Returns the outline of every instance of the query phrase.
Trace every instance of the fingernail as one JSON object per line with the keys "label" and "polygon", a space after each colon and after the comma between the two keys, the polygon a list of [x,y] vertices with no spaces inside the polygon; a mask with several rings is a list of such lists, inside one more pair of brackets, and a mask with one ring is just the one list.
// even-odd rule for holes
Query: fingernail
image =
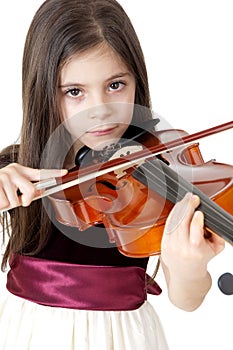
{"label": "fingernail", "polygon": [[186,193],[184,198],[188,200],[192,198],[191,197],[194,195],[190,192],[188,192]]}
{"label": "fingernail", "polygon": [[195,210],[194,217],[197,221],[203,225],[204,220],[203,213],[202,212],[197,210],[196,212]]}
{"label": "fingernail", "polygon": [[199,197],[197,195],[190,192],[187,192],[185,196],[186,199],[191,200],[191,199],[195,202],[199,202]]}
{"label": "fingernail", "polygon": [[200,201],[200,200],[199,196],[198,196],[194,194],[193,195],[193,200],[195,203],[199,203]]}

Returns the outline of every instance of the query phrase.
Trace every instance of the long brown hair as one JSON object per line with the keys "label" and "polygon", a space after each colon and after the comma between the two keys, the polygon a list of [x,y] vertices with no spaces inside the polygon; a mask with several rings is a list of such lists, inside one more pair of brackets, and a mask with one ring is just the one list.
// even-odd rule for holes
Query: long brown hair
{"label": "long brown hair", "polygon": [[[105,42],[121,57],[134,75],[136,82],[135,104],[150,108],[150,100],[147,73],[143,55],[139,41],[130,20],[119,3],[114,0],[48,0],[43,3],[34,16],[27,35],[24,50],[22,75],[23,119],[20,144],[17,159],[19,163],[29,167],[40,168],[41,157],[46,144],[50,136],[61,123],[61,114],[58,107],[57,88],[60,71],[65,62],[73,55]],[[11,235],[3,258],[2,269],[6,266],[10,253],[15,252],[33,255],[40,251],[45,243],[51,228],[51,222],[45,209],[40,201],[36,201],[26,208],[19,208],[11,210]],[[61,129],[61,137],[64,142],[65,149],[67,137],[66,131]],[[56,145],[53,145],[54,159],[59,156],[56,152]],[[56,168],[56,162],[50,166]]]}

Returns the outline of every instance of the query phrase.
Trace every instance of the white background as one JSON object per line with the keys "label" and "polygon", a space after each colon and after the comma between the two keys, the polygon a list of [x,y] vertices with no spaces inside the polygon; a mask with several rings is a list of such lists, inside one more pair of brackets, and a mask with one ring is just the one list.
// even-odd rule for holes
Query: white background
{"label": "white background", "polygon": [[[148,69],[153,106],[153,110],[167,120],[174,128],[186,130],[189,134],[204,129],[232,120],[233,112],[232,98],[233,94],[233,11],[232,0],[197,0],[193,1],[183,0],[146,0],[142,2],[133,0],[120,0],[133,23],[140,39],[144,51]],[[224,272],[233,272],[233,261],[232,248],[228,243],[225,250],[208,265],[213,278],[213,287],[200,308],[194,312],[189,313],[176,309],[168,300],[163,277],[160,271],[157,279],[164,291],[160,297],[148,297],[158,312],[163,323],[171,350],[228,350],[233,349],[232,334],[232,328],[233,296],[227,296],[221,293],[217,286],[217,279]],[[0,99],[1,105],[0,148],[4,147],[16,140],[19,136],[21,120],[21,66],[22,52],[26,33],[34,12],[43,1],[37,0],[10,1],[0,2],[0,34],[1,44],[0,67]],[[200,141],[200,149],[206,161],[214,158],[218,161],[233,164],[232,143],[232,130],[207,139]],[[1,274],[2,288],[6,276]],[[153,269],[153,258],[148,268]]]}

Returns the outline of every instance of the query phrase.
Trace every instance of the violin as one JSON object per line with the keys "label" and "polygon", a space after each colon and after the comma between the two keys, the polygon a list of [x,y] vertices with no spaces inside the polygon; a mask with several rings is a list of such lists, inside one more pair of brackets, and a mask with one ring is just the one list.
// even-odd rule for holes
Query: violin
{"label": "violin", "polygon": [[[105,226],[110,242],[116,243],[118,250],[123,254],[130,257],[145,257],[160,254],[162,236],[166,220],[175,203],[184,197],[186,192],[191,192],[200,196],[201,202],[198,209],[204,213],[205,236],[217,234],[232,245],[233,239],[233,192],[232,179],[233,169],[232,165],[219,163],[213,160],[205,163],[199,148],[198,140],[233,127],[233,121],[190,135],[182,130],[171,129],[159,131],[151,131],[160,120],[149,120],[146,126],[140,127],[129,127],[128,137],[100,152],[95,152],[85,147],[76,156],[76,166],[61,178],[48,179],[34,184],[37,190],[46,189],[42,194],[33,200],[48,196],[54,207],[57,220],[62,224],[75,227],[82,231],[91,226],[101,224]],[[233,294],[233,274],[225,273],[218,280],[219,289],[225,294],[229,295]]]}
{"label": "violin", "polygon": [[[233,192],[232,179],[233,169],[232,165],[218,163],[213,160],[205,163],[201,154],[197,140],[228,129],[233,128],[233,121],[190,135],[182,130],[171,129],[158,131],[150,131],[160,120],[156,119],[147,122],[147,127],[130,126],[127,138],[106,150],[95,156],[87,148],[78,156],[80,164],[69,171],[67,175],[60,178],[45,180],[35,184],[37,190],[48,188],[36,199],[48,196],[54,207],[57,220],[62,224],[75,227],[82,231],[93,225],[104,224],[108,234],[110,242],[115,242],[120,252],[126,256],[135,257],[147,257],[153,255],[160,254],[162,236],[166,220],[175,203],[184,197],[186,192],[192,192],[200,197],[201,203],[198,209],[204,212],[206,233],[218,235],[231,244],[233,240]],[[97,158],[101,154],[102,162]]]}
{"label": "violin", "polygon": [[[55,210],[57,220],[62,224],[75,227],[82,231],[93,225],[103,224],[107,231],[110,242],[115,242],[120,252],[126,256],[135,257],[147,257],[153,255],[160,254],[162,236],[166,220],[175,203],[184,197],[186,192],[192,192],[200,197],[201,203],[198,209],[203,211],[205,219],[205,230],[207,235],[217,234],[232,245],[233,239],[233,184],[232,179],[233,169],[232,165],[218,163],[213,160],[205,163],[196,140],[233,127],[233,121],[228,123],[191,135],[182,130],[173,129],[149,132],[143,128],[137,128],[137,136],[127,142],[123,141],[123,147],[118,145],[117,150],[108,162],[103,156],[104,162],[100,163],[98,159],[90,155],[90,150],[86,149],[80,156],[80,164],[71,170],[67,175],[56,181],[57,186],[45,193],[51,201]],[[92,165],[81,166],[85,159],[92,160]],[[149,123],[158,123],[155,121]]]}

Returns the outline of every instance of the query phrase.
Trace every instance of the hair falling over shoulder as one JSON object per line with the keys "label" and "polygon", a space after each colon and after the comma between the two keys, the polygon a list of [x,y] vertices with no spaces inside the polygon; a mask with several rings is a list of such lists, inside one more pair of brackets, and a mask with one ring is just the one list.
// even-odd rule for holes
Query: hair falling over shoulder
{"label": "hair falling over shoulder", "polygon": [[[20,145],[11,149],[6,149],[2,153],[2,157],[8,153],[9,163],[14,153],[14,160],[25,166],[39,168],[45,164],[41,164],[42,155],[50,136],[58,127],[62,121],[57,92],[60,72],[63,66],[72,55],[83,52],[102,43],[107,43],[123,60],[135,76],[136,82],[135,104],[150,108],[150,100],[147,73],[143,53],[137,36],[129,18],[119,3],[114,0],[47,0],[41,6],[36,13],[29,28],[25,43],[23,58],[22,81],[23,119],[21,133]],[[10,215],[10,225],[11,235],[3,258],[2,269],[5,268],[9,257],[12,252],[16,252],[33,255],[40,251],[46,242],[52,224],[40,200],[34,202],[28,207],[12,209]],[[58,167],[59,151],[58,145],[53,143],[48,151],[53,155],[54,164],[47,164],[46,167],[54,168]],[[59,143],[64,143],[64,152],[68,153],[68,133],[61,128],[60,132]]]}

